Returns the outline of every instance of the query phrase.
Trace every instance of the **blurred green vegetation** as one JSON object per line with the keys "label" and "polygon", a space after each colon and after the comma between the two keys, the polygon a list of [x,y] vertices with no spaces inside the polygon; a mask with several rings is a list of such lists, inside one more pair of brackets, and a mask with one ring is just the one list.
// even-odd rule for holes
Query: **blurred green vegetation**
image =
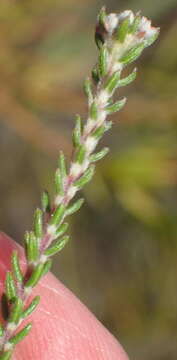
{"label": "blurred green vegetation", "polygon": [[[177,49],[176,44],[177,22],[177,5],[176,0],[161,1],[130,0],[124,1],[109,0],[105,2],[109,11],[118,11],[128,8],[136,11],[141,9],[143,15],[150,16],[156,26],[161,26],[161,37],[143,56],[138,62],[138,78],[134,84],[120,91],[129,97],[126,108],[114,117],[115,123],[113,133],[106,136],[103,142],[111,147],[112,153],[98,166],[94,181],[83,191],[87,201],[81,212],[74,217],[71,225],[72,241],[55,261],[54,271],[88,306],[98,317],[120,340],[129,353],[131,359],[172,360],[177,358],[177,283],[176,279],[177,263],[177,111],[176,103],[177,87]],[[73,1],[40,0],[40,2],[23,0],[0,0],[0,145],[1,163],[0,194],[1,198],[0,217],[1,229],[21,243],[25,229],[31,227],[33,210],[39,204],[41,188],[47,188],[52,192],[53,175],[59,149],[63,149],[69,157],[71,149],[71,132],[74,114],[79,112],[84,115],[86,110],[85,101],[82,91],[82,82],[96,60],[96,50],[93,39],[93,29],[97,12],[103,4],[98,0]]]}

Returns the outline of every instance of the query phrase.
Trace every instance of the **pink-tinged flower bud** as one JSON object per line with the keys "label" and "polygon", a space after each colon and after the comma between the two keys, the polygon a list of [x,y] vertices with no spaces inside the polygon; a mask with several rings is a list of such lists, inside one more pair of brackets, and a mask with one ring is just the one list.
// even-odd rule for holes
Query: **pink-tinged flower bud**
{"label": "pink-tinged flower bud", "polygon": [[106,17],[106,29],[111,35],[114,32],[118,25],[119,18],[117,14],[112,13],[110,14]]}
{"label": "pink-tinged flower bud", "polygon": [[152,27],[151,25],[151,21],[146,18],[147,17],[142,17],[139,23],[137,31],[137,36],[145,40],[150,38],[154,36],[159,32],[159,28]]}
{"label": "pink-tinged flower bud", "polygon": [[151,26],[151,21],[146,18],[145,16],[141,16],[139,12],[135,14],[130,10],[126,10],[118,14],[110,13],[112,14],[107,15],[105,8],[102,8],[98,17],[96,29],[95,38],[98,48],[101,48],[104,44],[104,46],[114,59],[118,61],[114,63],[115,71],[122,66],[122,61],[126,66],[126,61],[128,63],[133,61],[139,57],[143,50],[145,48],[150,45],[155,41],[158,36],[160,29],[155,27]]}
{"label": "pink-tinged flower bud", "polygon": [[119,15],[118,14],[118,18],[119,22],[123,20],[127,17],[129,17],[129,21],[131,25],[132,24],[134,20],[135,17],[132,11],[130,10],[126,10],[123,12]]}
{"label": "pink-tinged flower bud", "polygon": [[158,36],[159,32],[159,28],[152,27],[150,20],[143,16],[141,17],[139,12],[135,14],[130,10],[126,10],[119,14],[113,13],[107,15],[105,8],[102,8],[98,18],[95,37],[98,47],[101,48],[103,44],[107,44],[108,49],[113,49],[115,43],[115,48],[117,48],[116,53],[119,53],[121,57],[127,51],[141,44],[145,47],[151,45],[155,41]]}

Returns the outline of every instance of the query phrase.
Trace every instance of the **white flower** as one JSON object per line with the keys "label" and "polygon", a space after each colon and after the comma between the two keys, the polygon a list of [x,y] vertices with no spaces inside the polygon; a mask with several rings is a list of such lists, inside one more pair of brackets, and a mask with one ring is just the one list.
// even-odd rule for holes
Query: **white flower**
{"label": "white flower", "polygon": [[106,18],[106,27],[109,33],[113,33],[116,28],[117,28],[118,22],[118,15],[113,13],[109,14]]}
{"label": "white flower", "polygon": [[[159,32],[159,28],[156,28],[151,25],[151,21],[144,16],[140,16],[140,12],[134,13],[130,10],[126,10],[118,14],[112,13],[106,16],[106,11],[101,22],[98,22],[96,29],[96,42],[99,48],[103,44],[107,43],[109,49],[112,45],[112,42],[117,41],[117,46],[119,46],[119,54],[124,55],[125,51],[129,50],[138,44],[144,43],[144,47],[151,45],[155,40]],[[128,19],[128,24],[122,25],[125,19]],[[118,42],[120,36],[123,38]],[[120,27],[120,32],[118,31]]]}
{"label": "white flower", "polygon": [[130,10],[126,10],[119,15],[118,16],[118,20],[123,20],[127,17],[129,17],[130,24],[132,24],[134,20],[135,17],[132,11]]}
{"label": "white flower", "polygon": [[124,11],[118,15],[119,14],[111,13],[111,14],[107,16],[106,21],[106,27],[109,33],[113,33],[115,31],[119,24],[119,22],[121,22],[127,17],[129,17],[130,23],[131,25],[133,22],[135,17],[132,11],[131,10],[127,10],[125,11]]}
{"label": "white flower", "polygon": [[142,39],[146,40],[154,36],[159,30],[160,29],[151,26],[151,21],[147,19],[147,18],[143,16],[140,21],[139,25],[138,26],[137,34],[139,38],[144,38]]}

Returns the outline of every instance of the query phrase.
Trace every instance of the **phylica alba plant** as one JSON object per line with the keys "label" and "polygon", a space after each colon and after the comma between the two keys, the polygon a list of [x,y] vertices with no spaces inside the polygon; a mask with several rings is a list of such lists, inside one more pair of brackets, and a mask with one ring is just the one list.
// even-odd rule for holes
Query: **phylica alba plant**
{"label": "phylica alba plant", "polygon": [[66,233],[68,228],[67,217],[80,209],[84,199],[73,200],[76,193],[86,185],[93,177],[96,162],[104,157],[108,153],[108,148],[103,148],[100,152],[95,152],[95,148],[105,132],[111,129],[112,123],[107,120],[107,116],[120,110],[125,104],[126,98],[116,101],[112,99],[117,88],[130,84],[136,78],[136,69],[126,77],[122,78],[121,74],[124,68],[138,58],[146,47],[152,44],[158,36],[159,28],[152,27],[150,21],[139,13],[134,14],[130,9],[119,14],[106,14],[106,9],[102,8],[98,16],[95,38],[98,49],[98,61],[93,69],[91,78],[87,78],[84,84],[84,89],[88,102],[88,117],[84,123],[80,116],[76,116],[75,125],[72,138],[73,144],[72,158],[70,164],[66,164],[64,155],[61,151],[59,158],[59,164],[55,174],[55,190],[56,194],[51,205],[48,193],[43,192],[41,209],[36,210],[34,216],[34,230],[25,233],[25,246],[26,268],[24,273],[21,268],[18,252],[12,253],[12,270],[6,273],[5,288],[2,300],[6,310],[2,313],[3,321],[0,325],[0,360],[10,360],[17,343],[21,341],[31,330],[32,324],[28,324],[20,330],[18,328],[23,322],[36,308],[40,300],[39,296],[33,297],[33,288],[50,269],[52,262],[51,257],[62,249],[70,238]]}

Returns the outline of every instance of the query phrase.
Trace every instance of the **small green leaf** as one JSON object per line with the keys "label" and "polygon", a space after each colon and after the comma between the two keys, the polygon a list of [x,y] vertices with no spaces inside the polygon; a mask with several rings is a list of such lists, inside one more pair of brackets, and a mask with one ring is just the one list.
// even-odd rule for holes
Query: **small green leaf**
{"label": "small green leaf", "polygon": [[67,230],[68,228],[68,223],[65,223],[61,224],[61,226],[57,229],[56,233],[56,237],[62,236]]}
{"label": "small green leaf", "polygon": [[59,252],[60,251],[61,251],[68,241],[69,240],[69,236],[64,236],[64,237],[60,239],[52,246],[45,250],[44,254],[47,256],[52,256]]}
{"label": "small green leaf", "polygon": [[100,79],[97,66],[95,66],[92,71],[92,78],[95,84],[97,85],[99,83]]}
{"label": "small green leaf", "polygon": [[101,150],[101,151],[90,156],[90,162],[95,162],[100,160],[109,152],[109,148],[106,147]]}
{"label": "small green leaf", "polygon": [[98,105],[94,102],[96,101],[93,101],[90,107],[90,116],[93,120],[97,120],[98,114]]}
{"label": "small green leaf", "polygon": [[141,43],[135,46],[131,49],[128,51],[121,57],[120,62],[126,65],[129,64],[137,59],[141,54],[145,46],[145,44],[143,43]]}
{"label": "small green leaf", "polygon": [[37,239],[41,239],[43,234],[43,215],[41,209],[37,208],[34,215],[34,233]]}
{"label": "small green leaf", "polygon": [[88,167],[84,174],[76,181],[75,180],[74,186],[79,187],[77,188],[81,188],[87,184],[92,178],[94,174],[95,167],[94,165],[90,165],[92,166]]}
{"label": "small green leaf", "polygon": [[55,188],[56,194],[58,194],[62,196],[63,195],[64,195],[63,179],[61,172],[59,168],[58,167],[55,173]]}
{"label": "small green leaf", "polygon": [[81,124],[81,117],[78,115],[76,115],[76,120],[75,120],[76,122],[75,127],[73,133],[73,146],[76,147],[80,145],[81,143],[81,137],[82,133]]}
{"label": "small green leaf", "polygon": [[12,261],[13,273],[16,279],[19,283],[22,283],[23,281],[23,276],[20,266],[19,257],[17,251],[14,251],[12,254]]}
{"label": "small green leaf", "polygon": [[80,209],[84,201],[85,200],[81,198],[81,199],[78,200],[73,204],[67,208],[66,213],[67,216],[71,215],[76,212]]}
{"label": "small green leaf", "polygon": [[21,299],[21,298],[17,297],[19,298],[16,298],[15,303],[13,305],[11,310],[9,322],[11,322],[17,324],[18,324],[19,321],[23,310],[23,303]]}
{"label": "small green leaf", "polygon": [[106,8],[107,7],[103,6],[100,11],[99,15],[98,16],[98,21],[99,25],[103,27],[104,29],[105,25],[106,17],[107,16],[106,12]]}
{"label": "small green leaf", "polygon": [[135,68],[131,74],[124,78],[119,80],[119,87],[125,86],[128,85],[135,80],[137,73],[137,69]]}
{"label": "small green leaf", "polygon": [[25,285],[26,288],[30,287],[34,287],[36,285],[43,274],[44,266],[45,265],[41,263],[37,265],[33,271],[30,277],[27,281]]}
{"label": "small green leaf", "polygon": [[104,38],[103,37],[100,33],[96,31],[95,34],[95,41],[98,48],[99,50],[101,48],[104,42]]}
{"label": "small green leaf", "polygon": [[24,327],[21,331],[17,333],[14,337],[10,338],[9,342],[14,345],[15,345],[21,341],[22,339],[28,335],[32,327],[32,324],[30,323]]}
{"label": "small green leaf", "polygon": [[116,39],[122,43],[125,41],[126,35],[127,35],[129,30],[130,20],[129,16],[127,17],[126,17],[118,27],[117,36],[116,34]]}
{"label": "small green leaf", "polygon": [[75,156],[75,161],[79,163],[80,164],[82,164],[85,159],[86,150],[84,145],[80,145],[77,150]]}
{"label": "small green leaf", "polygon": [[6,275],[5,284],[6,294],[8,299],[11,303],[15,301],[16,297],[16,288],[15,283],[12,276],[12,273],[8,271]]}
{"label": "small green leaf", "polygon": [[52,261],[53,260],[49,259],[44,263],[43,271],[42,272],[42,276],[45,276],[48,272],[50,269],[52,265]]}
{"label": "small green leaf", "polygon": [[40,296],[36,296],[27,307],[23,312],[22,315],[23,319],[24,318],[28,317],[36,308],[40,301]]}
{"label": "small green leaf", "polygon": [[110,114],[114,113],[120,110],[125,104],[127,99],[125,98],[123,98],[123,99],[117,102],[112,105],[106,107],[106,111]]}
{"label": "small green leaf", "polygon": [[29,234],[29,238],[27,243],[26,241],[26,255],[29,262],[33,262],[37,260],[39,255],[39,247],[38,240],[35,235],[34,232],[31,231]]}
{"label": "small green leaf", "polygon": [[86,78],[84,82],[84,92],[87,97],[89,101],[89,102],[93,100],[92,88],[92,84],[89,78]]}
{"label": "small green leaf", "polygon": [[58,167],[55,173],[55,188],[56,194],[60,195],[61,196],[65,195],[64,194],[64,179],[62,175],[61,171]]}
{"label": "small green leaf", "polygon": [[130,26],[129,31],[129,33],[134,34],[137,32],[139,24],[141,20],[141,16],[138,14],[140,13],[138,13],[135,18],[133,22]]}
{"label": "small green leaf", "polygon": [[105,131],[105,126],[103,125],[101,126],[100,126],[92,133],[93,134],[91,135],[97,139],[101,138],[103,135]]}
{"label": "small green leaf", "polygon": [[29,231],[26,231],[24,235],[24,242],[25,252],[26,258],[28,255],[28,249],[30,237],[30,235]]}
{"label": "small green leaf", "polygon": [[55,210],[50,219],[49,223],[50,225],[54,225],[58,226],[60,223],[63,217],[65,210],[65,206],[64,204],[60,204]]}
{"label": "small green leaf", "polygon": [[48,191],[45,190],[42,194],[41,200],[42,208],[43,211],[49,213],[51,209],[50,202],[49,194]]}
{"label": "small green leaf", "polygon": [[100,77],[104,77],[107,73],[108,69],[108,58],[109,54],[107,49],[104,45],[100,50],[99,58],[98,63],[98,65]]}
{"label": "small green leaf", "polygon": [[108,91],[108,93],[112,94],[117,87],[118,87],[120,76],[120,71],[116,71],[118,72],[113,73],[106,83],[105,88],[106,91]]}
{"label": "small green leaf", "polygon": [[59,162],[59,167],[61,172],[61,176],[63,180],[67,175],[67,173],[66,164],[65,157],[62,151],[60,151]]}

